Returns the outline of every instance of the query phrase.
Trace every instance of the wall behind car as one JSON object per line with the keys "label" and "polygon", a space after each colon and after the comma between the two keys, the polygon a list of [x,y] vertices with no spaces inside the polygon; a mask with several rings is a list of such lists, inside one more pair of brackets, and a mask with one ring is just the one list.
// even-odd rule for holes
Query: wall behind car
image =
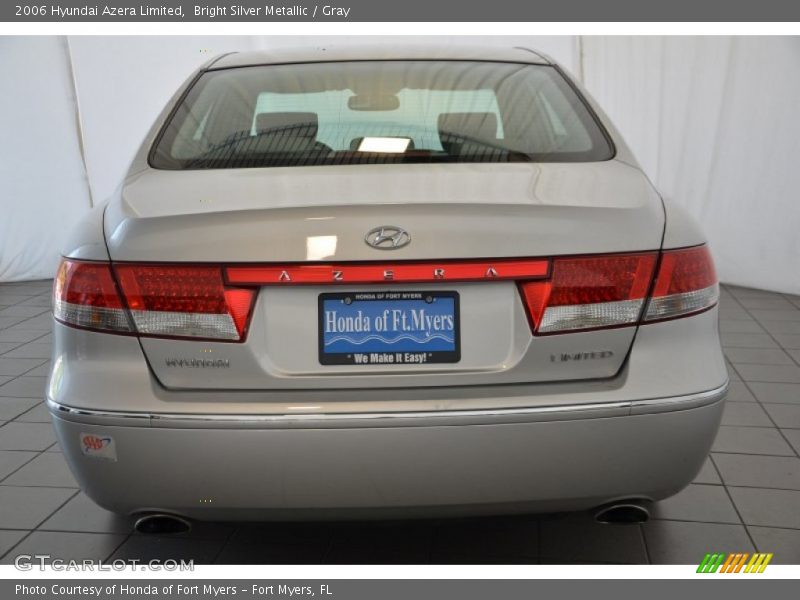
{"label": "wall behind car", "polygon": [[7,143],[0,146],[0,207],[4,218],[0,219],[0,282],[52,277],[68,230],[86,210],[113,194],[145,132],[177,87],[195,67],[217,54],[235,50],[311,45],[430,42],[447,44],[482,43],[531,46],[550,54],[584,82],[621,130],[654,183],[669,201],[681,203],[702,223],[710,238],[722,281],[800,294],[800,209],[797,202],[800,174],[794,163],[800,155],[800,124],[795,107],[800,88],[800,38],[536,36],[438,37],[380,37],[203,36],[125,37],[74,36],[0,38],[0,67],[13,86],[0,99],[0,126]]}
{"label": "wall behind car", "polygon": [[590,37],[581,38],[583,81],[621,131],[646,172],[666,199],[684,206],[701,222],[709,239],[720,278],[725,282],[758,288],[800,294],[800,92],[800,37]]}

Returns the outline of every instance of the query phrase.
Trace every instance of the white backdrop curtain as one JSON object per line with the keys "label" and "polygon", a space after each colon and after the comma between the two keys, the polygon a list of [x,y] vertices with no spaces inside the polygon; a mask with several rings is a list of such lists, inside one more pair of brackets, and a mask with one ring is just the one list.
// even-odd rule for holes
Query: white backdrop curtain
{"label": "white backdrop curtain", "polygon": [[2,138],[0,145],[0,281],[52,277],[57,262],[58,250],[69,229],[90,206],[87,181],[82,159],[74,91],[66,42],[65,38],[51,37],[21,38],[0,36],[0,70],[4,83],[0,97],[0,131]]}
{"label": "white backdrop curtain", "polygon": [[687,208],[700,222],[708,235],[721,281],[800,295],[800,110],[800,37],[590,37],[581,38],[583,81],[621,131],[643,167],[664,197]]}
{"label": "white backdrop curtain", "polygon": [[[617,124],[655,184],[666,197],[687,207],[701,222],[709,235],[722,281],[800,294],[800,211],[798,207],[800,122],[795,109],[800,91],[800,38],[556,37],[494,36],[477,38],[438,37],[424,41],[449,44],[482,43],[531,46],[547,52],[580,77]],[[0,156],[0,281],[52,277],[67,230],[92,205],[108,197],[119,183],[143,135],[174,90],[197,65],[222,52],[281,46],[369,43],[394,44],[419,42],[421,37],[225,37],[219,36],[117,37],[0,37],[0,66],[9,85],[0,97],[0,126],[5,141]]]}

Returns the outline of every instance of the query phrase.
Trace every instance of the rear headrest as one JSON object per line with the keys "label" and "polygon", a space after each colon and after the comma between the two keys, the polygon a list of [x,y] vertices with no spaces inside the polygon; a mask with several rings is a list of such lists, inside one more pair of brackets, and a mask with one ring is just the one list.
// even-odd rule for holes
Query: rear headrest
{"label": "rear headrest", "polygon": [[258,133],[265,130],[278,129],[292,127],[291,132],[295,136],[311,138],[316,138],[318,129],[318,114],[311,112],[270,112],[256,114],[256,129]]}
{"label": "rear headrest", "polygon": [[497,118],[495,113],[487,112],[465,112],[461,113],[443,113],[438,116],[438,128],[440,136],[443,134],[460,135],[485,141],[497,139]]}

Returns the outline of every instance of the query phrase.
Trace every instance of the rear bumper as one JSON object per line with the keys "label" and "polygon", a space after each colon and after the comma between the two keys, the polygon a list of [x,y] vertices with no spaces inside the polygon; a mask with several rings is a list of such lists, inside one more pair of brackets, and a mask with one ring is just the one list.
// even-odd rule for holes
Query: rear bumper
{"label": "rear bumper", "polygon": [[[641,401],[527,408],[523,409],[320,415],[197,415],[86,410],[48,401],[62,450],[82,489],[101,506],[120,513],[164,511],[199,519],[314,519],[577,510],[631,497],[657,500],[676,493],[694,478],[711,447],[720,419],[727,384],[703,393]],[[85,455],[80,443],[83,433],[113,439],[115,459]]]}

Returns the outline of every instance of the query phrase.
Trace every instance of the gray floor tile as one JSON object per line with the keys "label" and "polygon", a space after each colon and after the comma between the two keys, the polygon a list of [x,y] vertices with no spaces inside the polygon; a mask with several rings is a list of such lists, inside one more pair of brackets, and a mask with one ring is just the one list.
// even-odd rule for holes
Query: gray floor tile
{"label": "gray floor tile", "polygon": [[771,365],[737,364],[735,368],[744,381],[751,382],[771,382],[794,383],[800,383],[800,367],[796,365]]}
{"label": "gray floor tile", "polygon": [[745,383],[732,381],[729,386],[727,398],[727,402],[755,402],[756,400]]}
{"label": "gray floor tile", "polygon": [[55,442],[56,439],[52,425],[48,424],[11,422],[0,428],[0,450],[20,450],[41,451],[46,449]]}
{"label": "gray floor tile", "polygon": [[703,466],[693,482],[693,483],[702,484],[721,485],[722,482],[711,459],[707,458],[704,463]]}
{"label": "gray floor tile", "polygon": [[800,349],[789,349],[785,350],[792,358],[795,362],[800,364]]}
{"label": "gray floor tile", "polygon": [[28,463],[2,482],[3,485],[67,487],[78,488],[77,484],[61,453],[50,453],[44,452]]}
{"label": "gray floor tile", "polygon": [[39,527],[40,530],[72,531],[102,533],[118,533],[127,534],[133,531],[134,518],[120,516],[103,509],[96,504],[83,493],[79,493]]}
{"label": "gray floor tile", "polygon": [[51,416],[44,402],[33,399],[26,399],[35,401],[34,406],[30,409],[17,417],[14,420],[18,422],[47,423],[51,423]]}
{"label": "gray floor tile", "polygon": [[52,297],[51,292],[31,298],[30,300],[26,300],[24,304],[28,306],[33,306],[44,307],[50,309],[52,305]]}
{"label": "gray floor tile", "polygon": [[27,531],[17,530],[0,530],[0,558],[10,550],[24,537],[29,533]]}
{"label": "gray floor tile", "polygon": [[734,305],[722,305],[719,310],[719,316],[721,320],[730,321],[738,320],[745,321],[753,321],[752,317],[749,314],[744,308]]}
{"label": "gray floor tile", "polygon": [[35,368],[43,363],[43,359],[33,358],[19,358],[13,357],[14,350],[0,357],[0,375],[3,376],[17,377]]}
{"label": "gray floor tile", "polygon": [[392,522],[379,522],[344,524],[335,524],[332,528],[332,540],[329,549],[324,556],[325,562],[340,564],[424,564],[430,561],[435,526],[430,523],[415,521],[410,523]]}
{"label": "gray floor tile", "polygon": [[734,502],[746,525],[758,525],[800,529],[800,491],[738,487],[729,487],[729,491]]}
{"label": "gray floor tile", "polygon": [[800,404],[764,404],[763,406],[778,426],[782,428],[800,428]]}
{"label": "gray floor tile", "polygon": [[49,555],[48,563],[52,560],[91,560],[98,561],[107,559],[122,543],[125,539],[125,535],[105,534],[53,532],[34,531],[15,548],[4,557],[2,562],[6,564],[13,564],[14,556],[23,554],[28,555]]}
{"label": "gray floor tile", "polygon": [[713,452],[791,456],[795,456],[794,451],[776,428],[721,426],[712,448]]}
{"label": "gray floor tile", "polygon": [[741,305],[752,313],[765,310],[767,311],[782,310],[793,310],[797,308],[788,300],[776,294],[777,295],[764,297],[759,296],[753,297],[745,297],[738,300]]}
{"label": "gray floor tile", "polygon": [[758,426],[769,427],[773,425],[764,409],[758,403],[738,402],[727,402],[725,405],[722,418],[722,425],[741,426]]}
{"label": "gray floor tile", "polygon": [[10,351],[20,346],[22,344],[19,342],[0,342],[0,357],[5,353]]}
{"label": "gray floor tile", "polygon": [[789,334],[793,335],[800,334],[800,321],[760,321],[761,324],[766,331],[772,335],[785,334]]}
{"label": "gray floor tile", "polygon": [[790,564],[795,565],[800,564],[800,530],[750,526],[748,529],[760,553],[773,553],[773,557],[771,563],[778,564]]}
{"label": "gray floor tile", "polygon": [[754,320],[732,319],[720,319],[719,325],[721,333],[765,333],[764,329]]}
{"label": "gray floor tile", "polygon": [[48,377],[51,369],[51,363],[49,360],[45,360],[41,365],[26,373],[25,376],[42,377]]}
{"label": "gray floor tile", "polygon": [[762,323],[769,322],[780,322],[789,321],[800,322],[800,310],[795,307],[785,309],[775,309],[771,310],[765,309],[753,309],[749,311],[753,318]]}
{"label": "gray floor tile", "polygon": [[44,314],[27,319],[22,322],[26,328],[43,332],[48,332],[52,330],[53,326],[53,317],[49,314]]}
{"label": "gray floor tile", "polygon": [[654,518],[659,519],[690,521],[699,521],[725,523],[740,523],[739,518],[723,487],[719,486],[691,484],[679,494],[655,504],[652,513]]}
{"label": "gray floor tile", "polygon": [[544,518],[541,523],[541,541],[540,552],[542,557],[554,559],[565,558],[579,560],[621,563],[647,563],[647,555],[640,527],[636,525],[609,525],[597,523],[588,515],[583,512],[561,517]]}
{"label": "gray floor tile", "polygon": [[0,397],[6,396],[19,397],[44,398],[45,393],[46,377],[34,377],[22,376],[12,380],[0,386]]}
{"label": "gray floor tile", "polygon": [[51,358],[52,350],[52,345],[48,342],[39,342],[38,340],[21,345],[14,349],[4,354],[2,358],[33,359],[39,359],[39,365],[43,360],[47,360]]}
{"label": "gray floor tile", "polygon": [[728,348],[729,347],[734,348],[738,347],[743,348],[778,348],[779,346],[771,336],[766,333],[762,334],[748,333],[721,333],[720,336],[723,347]]}
{"label": "gray floor tile", "polygon": [[793,403],[800,404],[800,384],[784,383],[754,383],[748,385],[760,402],[767,403]]}
{"label": "gray floor tile", "polygon": [[44,307],[30,306],[23,303],[0,309],[0,317],[17,317],[28,318],[33,317],[50,311]]}
{"label": "gray floor tile", "polygon": [[0,451],[0,481],[21,467],[36,456],[37,452],[19,451],[4,451]]}
{"label": "gray floor tile", "polygon": [[709,523],[695,523],[660,520],[654,520],[644,524],[644,533],[651,560],[654,564],[679,564],[696,565],[700,563],[706,553],[715,551],[730,552],[743,551],[751,553],[754,549],[743,525]]}
{"label": "gray floor tile", "polygon": [[8,328],[21,322],[26,319],[23,317],[4,317],[0,316],[0,330]]}
{"label": "gray floor tile", "polygon": [[33,296],[29,294],[24,294],[11,290],[6,291],[0,292],[0,304],[7,305],[15,305],[28,299]]}
{"label": "gray floor tile", "polygon": [[10,421],[25,413],[42,401],[31,398],[20,398],[0,397],[0,421]]}
{"label": "gray floor tile", "polygon": [[28,487],[0,486],[0,529],[33,529],[48,517],[74,494],[75,490],[60,488]]}
{"label": "gray floor tile", "polygon": [[[286,564],[318,564],[322,563],[327,553],[327,546],[317,546],[313,545],[278,547],[274,545],[255,542],[226,543],[214,562],[220,564],[253,565]],[[358,562],[368,563],[368,560]]]}
{"label": "gray floor tile", "polygon": [[0,342],[11,343],[26,343],[41,337],[44,333],[41,331],[37,331],[16,327],[5,330],[0,330]]}
{"label": "gray floor tile", "polygon": [[776,293],[764,290],[737,285],[725,284],[724,287],[734,296],[738,299],[743,298],[755,298],[762,297],[766,298],[775,297]]}
{"label": "gray floor tile", "polygon": [[794,448],[797,453],[800,454],[800,429],[782,429],[782,433]]}
{"label": "gray floor tile", "polygon": [[441,555],[469,558],[478,553],[483,556],[496,558],[529,557],[537,557],[538,533],[538,523],[534,518],[524,517],[520,518],[496,518],[444,521],[436,528],[433,545],[434,562]]}
{"label": "gray floor tile", "polygon": [[790,349],[800,349],[800,334],[779,334],[781,333],[773,335],[777,341],[783,348]]}
{"label": "gray floor tile", "polygon": [[0,386],[9,381],[11,381],[12,377],[2,376],[0,376]]}
{"label": "gray floor tile", "polygon": [[713,460],[721,477],[726,485],[800,490],[800,459],[795,456],[786,457],[782,456],[762,456],[738,454],[713,454]]}
{"label": "gray floor tile", "polygon": [[799,308],[800,308],[800,295],[786,294],[782,294],[783,297],[788,301]]}
{"label": "gray floor tile", "polygon": [[132,536],[111,556],[112,560],[129,560],[134,559],[142,561],[155,560],[194,560],[196,564],[211,564],[222,549],[224,541],[199,540],[146,536]]}
{"label": "gray floor tile", "polygon": [[749,348],[726,348],[725,353],[726,357],[734,364],[753,364],[776,365],[794,365],[795,363],[785,351],[777,348],[773,349]]}

